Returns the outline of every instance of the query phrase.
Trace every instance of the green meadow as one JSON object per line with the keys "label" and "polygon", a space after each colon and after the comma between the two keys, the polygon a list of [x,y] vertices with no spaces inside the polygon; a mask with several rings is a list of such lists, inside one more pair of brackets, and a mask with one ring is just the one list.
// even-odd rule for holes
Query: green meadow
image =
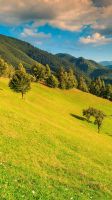
{"label": "green meadow", "polygon": [[[0,200],[91,200],[112,200],[112,102],[99,98],[90,94],[84,93],[76,89],[68,90],[52,89],[40,84],[34,83],[32,85],[32,90],[26,94],[24,100],[21,99],[21,95],[13,92],[8,88],[8,79],[0,78]],[[92,123],[88,123],[82,116],[82,110],[87,108],[90,106],[97,108],[103,111],[107,116],[104,121],[100,134],[97,133],[97,127]]]}

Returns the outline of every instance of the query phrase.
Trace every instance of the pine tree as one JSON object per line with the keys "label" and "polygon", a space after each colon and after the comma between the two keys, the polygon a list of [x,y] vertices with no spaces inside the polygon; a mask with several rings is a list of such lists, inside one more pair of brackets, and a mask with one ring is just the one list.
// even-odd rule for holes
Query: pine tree
{"label": "pine tree", "polygon": [[79,78],[78,85],[78,89],[79,89],[85,92],[89,92],[89,90],[86,82],[83,76],[80,76]]}
{"label": "pine tree", "polygon": [[66,87],[67,89],[74,88],[75,87],[76,89],[77,85],[77,80],[74,74],[72,69],[69,69],[67,76],[67,82]]}
{"label": "pine tree", "polygon": [[59,85],[60,88],[63,89],[70,89],[74,87],[77,87],[77,80],[74,74],[72,69],[69,69],[68,72],[66,71],[65,70],[63,67],[61,67],[58,73]]}
{"label": "pine tree", "polygon": [[103,97],[105,92],[105,84],[103,80],[102,80],[99,76],[96,80],[91,82],[90,91],[91,93],[96,95],[99,96]]}
{"label": "pine tree", "polygon": [[66,73],[63,67],[61,67],[58,73],[59,85],[60,88],[62,89],[66,89],[67,81],[67,71]]}
{"label": "pine tree", "polygon": [[106,87],[104,97],[107,98],[107,99],[112,101],[112,85],[111,84],[107,84]]}
{"label": "pine tree", "polygon": [[101,83],[102,81],[101,90],[101,95],[100,93],[101,97],[104,97],[106,89],[106,86],[104,80],[102,78]]}
{"label": "pine tree", "polygon": [[45,68],[46,79],[50,77],[51,73],[51,71],[49,65],[47,64]]}

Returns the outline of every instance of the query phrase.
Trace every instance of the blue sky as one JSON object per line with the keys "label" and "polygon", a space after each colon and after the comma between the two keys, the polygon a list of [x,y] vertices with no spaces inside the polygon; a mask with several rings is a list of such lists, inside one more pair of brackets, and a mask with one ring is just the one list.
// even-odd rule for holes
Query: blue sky
{"label": "blue sky", "polygon": [[0,34],[3,34],[21,39],[22,40],[27,41],[35,46],[55,54],[56,53],[68,53],[78,57],[82,56],[86,58],[93,59],[97,61],[112,60],[112,27],[111,23],[112,19],[112,0],[100,0],[100,4],[98,0],[69,0],[69,3],[65,0],[53,0],[55,1],[47,0],[33,0],[29,3],[28,1],[24,0],[20,1],[10,0],[8,2],[5,0],[0,0],[0,7],[1,10],[0,15]]}

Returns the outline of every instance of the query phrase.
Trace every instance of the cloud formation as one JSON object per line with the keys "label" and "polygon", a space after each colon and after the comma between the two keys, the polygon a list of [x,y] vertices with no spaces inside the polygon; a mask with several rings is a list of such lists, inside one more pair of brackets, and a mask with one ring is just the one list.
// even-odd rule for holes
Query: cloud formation
{"label": "cloud formation", "polygon": [[34,26],[39,25],[37,26],[43,25],[47,23],[51,25],[52,26],[57,27],[64,30],[74,31],[78,31],[85,26],[89,24],[95,30],[102,30],[104,31],[109,29],[110,31],[110,22],[112,19],[112,1],[110,0],[73,0],[65,1],[67,0],[34,0],[30,1],[26,0],[18,0],[20,1],[12,0],[0,0],[0,22],[3,23],[13,24],[22,23],[27,23],[31,21],[36,25]]}
{"label": "cloud formation", "polygon": [[38,30],[37,29],[25,28],[24,27],[23,33],[22,31],[21,36],[25,38],[28,37],[32,37],[36,39],[46,39],[51,38],[51,34],[49,33],[50,34],[46,34],[42,32],[38,32]]}
{"label": "cloud formation", "polygon": [[84,44],[88,44],[103,45],[108,43],[112,43],[112,38],[107,38],[99,33],[95,33],[91,36],[89,36],[80,38],[80,42]]}

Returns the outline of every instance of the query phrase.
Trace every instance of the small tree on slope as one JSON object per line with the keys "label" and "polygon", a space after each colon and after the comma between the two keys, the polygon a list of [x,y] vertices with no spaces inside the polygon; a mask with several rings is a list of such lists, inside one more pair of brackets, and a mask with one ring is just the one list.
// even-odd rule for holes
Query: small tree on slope
{"label": "small tree on slope", "polygon": [[98,129],[98,134],[100,131],[100,129],[102,125],[103,121],[106,116],[101,110],[98,110],[94,108],[91,107],[85,110],[83,110],[83,116],[85,116],[88,122],[90,119],[90,117],[94,117],[95,119],[94,124],[97,125]]}
{"label": "small tree on slope", "polygon": [[24,94],[30,90],[31,88],[31,82],[30,77],[26,72],[23,66],[21,65],[20,64],[17,70],[16,70],[12,78],[9,83],[9,86],[14,92],[21,93],[23,99]]}

